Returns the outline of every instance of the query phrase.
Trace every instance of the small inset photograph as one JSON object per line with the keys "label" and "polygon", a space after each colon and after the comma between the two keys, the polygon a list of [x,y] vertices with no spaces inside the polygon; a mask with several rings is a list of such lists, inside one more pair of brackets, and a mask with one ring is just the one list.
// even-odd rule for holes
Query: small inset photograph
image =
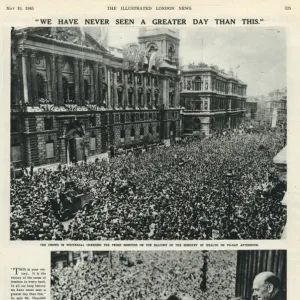
{"label": "small inset photograph", "polygon": [[118,299],[129,300],[216,300],[242,299],[247,300],[257,299],[262,300],[286,300],[286,276],[287,254],[286,250],[199,251],[172,251],[75,251],[51,252],[51,300],[114,300]]}

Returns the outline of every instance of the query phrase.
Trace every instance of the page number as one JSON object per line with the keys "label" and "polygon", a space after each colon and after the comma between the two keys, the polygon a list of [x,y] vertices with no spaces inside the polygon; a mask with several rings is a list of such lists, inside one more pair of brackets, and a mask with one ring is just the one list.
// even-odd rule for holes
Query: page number
{"label": "page number", "polygon": [[291,6],[285,6],[285,10],[291,10]]}

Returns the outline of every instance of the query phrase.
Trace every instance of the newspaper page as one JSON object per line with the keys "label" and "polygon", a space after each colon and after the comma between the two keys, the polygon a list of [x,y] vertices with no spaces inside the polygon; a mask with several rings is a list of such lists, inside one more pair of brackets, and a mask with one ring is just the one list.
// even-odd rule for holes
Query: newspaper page
{"label": "newspaper page", "polygon": [[4,300],[135,300],[270,299],[275,300],[296,299],[299,292],[299,198],[298,161],[299,103],[297,95],[299,62],[299,4],[295,1],[186,1],[182,2],[136,1],[55,1],[45,3],[34,1],[4,1],[1,10],[1,81],[2,100],[1,123],[2,144],[1,151],[1,256],[0,298]]}

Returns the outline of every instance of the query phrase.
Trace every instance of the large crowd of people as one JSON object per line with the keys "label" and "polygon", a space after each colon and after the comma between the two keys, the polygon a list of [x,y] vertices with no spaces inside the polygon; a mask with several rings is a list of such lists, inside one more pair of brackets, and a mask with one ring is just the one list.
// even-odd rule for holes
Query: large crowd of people
{"label": "large crowd of people", "polygon": [[[278,181],[277,172],[272,159],[284,146],[285,131],[279,128],[275,129],[258,128],[250,131],[241,130],[234,132],[226,132],[203,140],[193,140],[168,147],[158,147],[138,155],[131,154],[118,156],[106,161],[99,161],[60,167],[57,171],[43,170],[21,178],[11,180],[11,240],[60,240],[64,239],[81,240],[186,240],[217,239],[280,239],[286,216],[280,202],[284,195],[286,187]],[[60,192],[67,181],[73,182],[80,191],[89,191],[91,200],[90,208],[79,210],[66,229],[57,218],[53,209],[53,203],[60,203]]]}
{"label": "large crowd of people", "polygon": [[[143,251],[134,253],[112,252],[111,255],[116,255],[124,259],[114,259],[112,264],[111,257],[94,256],[94,259],[69,265],[63,268],[53,267],[52,272],[51,300],[92,300],[96,299],[107,300],[121,299],[128,300],[167,300],[172,294],[179,299],[211,300],[218,299],[233,299],[235,291],[236,265],[236,251],[209,251],[204,253],[200,251]],[[203,268],[204,254],[207,258],[207,273],[203,275]],[[207,282],[205,291],[200,287],[204,277]]]}

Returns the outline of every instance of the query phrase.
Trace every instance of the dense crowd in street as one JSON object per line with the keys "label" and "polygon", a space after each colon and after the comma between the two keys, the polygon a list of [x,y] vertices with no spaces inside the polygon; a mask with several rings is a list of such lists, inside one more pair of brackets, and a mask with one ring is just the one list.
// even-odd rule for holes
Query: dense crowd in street
{"label": "dense crowd in street", "polygon": [[[56,267],[52,269],[51,300],[94,300],[98,299],[109,300],[117,299],[132,300],[166,300],[170,295],[175,295],[180,299],[185,298],[199,300],[230,299],[234,298],[235,289],[236,251],[210,251],[204,253],[200,251],[144,251],[131,253],[122,253],[112,252],[112,255],[126,257],[122,261],[117,258],[95,256],[94,259],[67,266],[61,269]],[[203,266],[204,254],[208,258],[207,272],[205,276],[207,282],[205,292],[200,288],[203,280]]]}
{"label": "dense crowd in street", "polygon": [[[154,240],[223,239],[279,239],[285,222],[285,212],[280,204],[286,187],[279,183],[272,158],[283,148],[285,131],[281,129],[261,129],[252,132],[240,131],[223,134],[210,138],[185,142],[167,147],[159,147],[150,151],[145,151],[140,155],[122,155],[106,161],[98,161],[94,163],[80,164],[70,167],[64,166],[56,171],[45,170],[11,181],[11,239],[38,240],[72,239],[77,240],[141,240],[150,239]],[[59,203],[59,192],[66,181],[73,181],[79,191],[90,191],[91,199],[91,207],[79,211],[66,229],[54,214],[52,203]],[[233,177],[229,178],[227,173],[232,173]]]}

